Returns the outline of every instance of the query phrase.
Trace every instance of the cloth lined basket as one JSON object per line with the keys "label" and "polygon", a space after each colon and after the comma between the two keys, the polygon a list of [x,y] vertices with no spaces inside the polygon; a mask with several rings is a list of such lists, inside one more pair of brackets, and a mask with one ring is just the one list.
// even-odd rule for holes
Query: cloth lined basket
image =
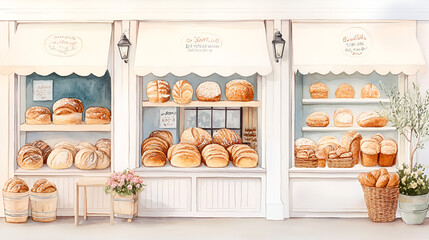
{"label": "cloth lined basket", "polygon": [[398,203],[399,191],[398,187],[390,187],[380,188],[372,187],[361,185],[363,190],[366,204],[368,211],[368,216],[371,221],[376,222],[393,222],[396,218],[396,214]]}

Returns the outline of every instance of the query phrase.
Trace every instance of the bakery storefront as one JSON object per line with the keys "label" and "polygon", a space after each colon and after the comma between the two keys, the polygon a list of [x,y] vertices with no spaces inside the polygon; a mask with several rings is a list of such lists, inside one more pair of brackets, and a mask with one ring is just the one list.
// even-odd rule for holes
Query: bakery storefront
{"label": "bakery storefront", "polygon": [[[10,97],[9,129],[10,133],[9,162],[9,177],[16,176],[22,179],[31,187],[37,179],[46,178],[56,185],[59,197],[58,208],[58,215],[73,215],[75,183],[80,176],[108,176],[114,167],[114,152],[111,148],[112,131],[114,122],[113,97],[114,89],[112,65],[113,50],[110,44],[113,40],[112,32],[113,22],[83,23],[43,23],[19,22],[10,25],[10,47],[3,59],[1,66],[2,74],[9,75]],[[102,191],[87,190],[91,196],[99,196],[99,201],[89,203],[89,209],[104,209],[103,201],[105,197]]]}
{"label": "bakery storefront", "polygon": [[396,167],[407,159],[409,149],[396,129],[380,114],[381,104],[389,104],[389,100],[384,92],[384,88],[395,88],[402,91],[415,81],[416,72],[424,70],[425,62],[416,38],[416,21],[356,22],[337,22],[293,21],[292,26],[293,66],[294,74],[292,93],[294,101],[293,122],[294,156],[289,169],[290,182],[291,216],[340,217],[366,217],[366,208],[360,185],[356,178],[359,173],[367,172],[380,167],[386,167],[390,173],[396,171]]}

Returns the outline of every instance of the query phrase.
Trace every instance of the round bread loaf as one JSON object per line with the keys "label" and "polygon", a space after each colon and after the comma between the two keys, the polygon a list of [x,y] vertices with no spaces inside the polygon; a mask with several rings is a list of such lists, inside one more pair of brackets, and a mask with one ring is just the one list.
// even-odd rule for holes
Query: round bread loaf
{"label": "round bread loaf", "polygon": [[319,82],[317,83],[315,83],[310,86],[309,90],[311,97],[312,98],[316,99],[323,98],[328,98],[329,89],[327,85]]}
{"label": "round bread loaf", "polygon": [[201,157],[200,153],[198,149],[195,145],[187,143],[181,143],[174,145],[169,148],[167,156],[170,161],[171,165],[175,166],[176,167],[196,167],[200,166],[201,162]]}
{"label": "round bread loaf", "polygon": [[186,104],[190,102],[191,102],[193,95],[193,90],[192,86],[188,81],[184,80],[180,80],[176,82],[173,87],[173,99],[176,103],[181,104]]}
{"label": "round bread loaf", "polygon": [[42,151],[43,155],[44,163],[46,163],[48,158],[48,157],[52,151],[52,148],[45,142],[41,140],[34,141],[36,142],[31,143],[31,145],[36,147],[40,149]]}
{"label": "round bread loaf", "polygon": [[354,98],[355,94],[354,88],[350,85],[346,83],[342,83],[337,89],[335,93],[336,97],[339,98]]}
{"label": "round bread loaf", "polygon": [[196,96],[199,101],[219,101],[221,98],[221,89],[219,85],[215,82],[211,81],[201,83],[197,88],[196,91]]}
{"label": "round bread loaf", "polygon": [[111,155],[111,140],[109,139],[100,139],[96,142],[95,146],[97,149],[98,150],[105,152],[109,157],[110,159]]}
{"label": "round bread loaf", "polygon": [[27,109],[25,115],[25,120],[27,124],[50,124],[51,122],[51,113],[49,109],[45,107],[35,106]]}
{"label": "round bread loaf", "polygon": [[229,155],[226,149],[222,146],[218,144],[209,144],[203,149],[201,153],[203,161],[207,167],[211,167],[216,168],[226,167],[229,163]]}
{"label": "round bread loaf", "polygon": [[34,184],[31,190],[31,192],[38,193],[51,193],[57,191],[56,185],[54,183],[50,182],[46,179],[38,179]]}
{"label": "round bread loaf", "polygon": [[85,123],[88,124],[106,124],[110,123],[111,119],[111,113],[109,109],[102,107],[89,107],[85,112]]}
{"label": "round bread loaf", "polygon": [[11,178],[7,181],[6,182],[3,189],[5,192],[18,193],[24,193],[29,191],[29,188],[25,181],[19,178],[15,177],[13,178]]}
{"label": "round bread loaf", "polygon": [[99,170],[108,168],[110,166],[111,162],[110,156],[105,152],[100,150],[96,150],[95,152],[97,156],[97,163],[95,167],[95,169]]}
{"label": "round bread loaf", "polygon": [[244,168],[252,168],[257,166],[258,164],[258,155],[256,151],[248,146],[249,145],[241,144],[236,144],[227,148],[228,152],[229,152],[232,159],[232,163],[237,167]]}
{"label": "round bread loaf", "polygon": [[225,90],[226,96],[229,101],[252,101],[254,97],[254,89],[252,84],[246,80],[238,79],[239,80],[234,80],[227,82]]}
{"label": "round bread loaf", "polygon": [[161,167],[165,165],[166,163],[167,158],[166,153],[159,149],[155,148],[152,147],[145,151],[144,152],[142,156],[142,164],[147,167]]}
{"label": "round bread loaf", "polygon": [[53,106],[53,123],[56,124],[81,124],[82,120],[83,105],[81,101],[79,99],[73,98],[64,98],[55,102]]}
{"label": "round bread loaf", "polygon": [[41,168],[43,165],[43,152],[38,148],[34,146],[29,145],[25,145],[18,151],[17,162],[18,166],[23,169],[32,170]]}
{"label": "round bread loaf", "polygon": [[170,132],[166,131],[155,131],[151,133],[150,137],[144,140],[141,146],[142,164],[147,167],[161,167],[165,165],[167,160],[167,156],[166,155],[168,150],[170,146],[170,140],[172,144],[172,136]]}
{"label": "round bread loaf", "polygon": [[242,140],[238,133],[233,130],[228,129],[224,128],[217,131],[213,134],[213,143],[219,144],[225,148],[227,148],[235,144],[241,144],[242,142]]}
{"label": "round bread loaf", "polygon": [[187,128],[182,134],[180,140],[181,142],[186,143],[192,144],[198,147],[199,150],[202,151],[204,147],[211,143],[212,143],[212,138],[210,134],[205,130],[201,128]]}
{"label": "round bread loaf", "polygon": [[169,101],[170,97],[170,87],[168,82],[163,80],[158,80],[156,81],[148,82],[146,90],[148,98],[149,101],[153,103],[163,103]]}
{"label": "round bread loaf", "polygon": [[311,114],[310,114],[305,121],[308,126],[311,127],[325,127],[329,125],[329,115],[323,112],[315,112]]}
{"label": "round bread loaf", "polygon": [[334,125],[337,127],[352,127],[353,125],[353,114],[351,110],[349,109],[343,108],[339,108],[335,110],[334,115]]}
{"label": "round bread loaf", "polygon": [[317,144],[314,140],[307,138],[300,138],[296,140],[295,141],[295,152],[299,150],[306,150],[311,149],[315,151],[317,150]]}
{"label": "round bread loaf", "polygon": [[75,165],[78,169],[87,170],[95,169],[98,162],[98,155],[95,150],[88,148],[82,148],[77,154],[75,158]]}
{"label": "round bread loaf", "polygon": [[357,122],[359,126],[364,127],[383,127],[387,125],[388,119],[384,117],[381,117],[377,112],[373,111],[368,111],[366,112],[362,112],[357,118]]}
{"label": "round bread loaf", "polygon": [[361,98],[380,98],[380,92],[377,87],[372,84],[369,83],[364,86],[361,91]]}
{"label": "round bread loaf", "polygon": [[92,144],[88,142],[81,142],[77,144],[76,149],[78,152],[83,149],[86,148],[90,149],[94,151],[97,150],[97,147]]}
{"label": "round bread loaf", "polygon": [[168,142],[168,146],[169,148],[172,144],[173,146],[173,137],[171,133],[171,132],[163,130],[155,130],[157,131],[153,131],[149,136],[150,137],[158,137],[162,139],[163,139]]}
{"label": "round bread loaf", "polygon": [[54,148],[50,155],[49,156],[47,162],[48,167],[52,168],[53,169],[65,169],[70,168],[73,164],[73,154],[69,149],[58,147],[60,148]]}
{"label": "round bread loaf", "polygon": [[73,144],[69,142],[65,141],[64,141],[57,143],[54,147],[54,149],[59,148],[67,149],[68,150],[72,153],[73,157],[73,159],[74,159],[77,153],[77,151]]}

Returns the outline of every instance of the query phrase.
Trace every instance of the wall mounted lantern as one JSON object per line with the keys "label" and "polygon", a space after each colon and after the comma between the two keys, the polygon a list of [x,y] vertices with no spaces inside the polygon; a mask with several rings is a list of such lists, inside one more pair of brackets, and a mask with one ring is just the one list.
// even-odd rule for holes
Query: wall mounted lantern
{"label": "wall mounted lantern", "polygon": [[282,37],[282,33],[281,35],[280,31],[277,31],[274,36],[274,38],[272,42],[274,50],[274,54],[276,62],[278,62],[280,61],[278,60],[282,58],[284,53],[285,43],[286,42]]}
{"label": "wall mounted lantern", "polygon": [[117,45],[121,56],[121,58],[126,64],[128,61],[129,55],[129,51],[131,44],[131,43],[128,38],[127,38],[125,34],[122,34],[122,36],[120,40]]}

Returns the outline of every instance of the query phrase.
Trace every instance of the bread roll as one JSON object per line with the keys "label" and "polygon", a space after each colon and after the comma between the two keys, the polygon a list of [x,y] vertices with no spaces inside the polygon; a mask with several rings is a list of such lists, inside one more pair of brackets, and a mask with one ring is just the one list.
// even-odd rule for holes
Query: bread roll
{"label": "bread roll", "polygon": [[77,154],[75,158],[75,165],[78,169],[87,170],[95,169],[97,165],[98,161],[98,155],[95,150],[88,148],[82,148]]}
{"label": "bread roll", "polygon": [[396,173],[391,173],[387,174],[389,175],[389,181],[386,187],[397,187],[399,184],[400,178],[399,180],[399,175]]}
{"label": "bread roll", "polygon": [[56,148],[61,148],[69,150],[72,154],[73,155],[73,159],[74,159],[77,153],[77,151],[73,144],[69,142],[65,141],[63,141],[58,143],[54,146],[54,150]]}
{"label": "bread roll", "polygon": [[295,153],[300,150],[306,150],[311,149],[314,151],[316,151],[318,146],[316,142],[311,139],[307,138],[300,138],[296,140],[295,141]]}
{"label": "bread roll", "polygon": [[34,184],[31,190],[31,192],[38,193],[51,193],[57,191],[56,185],[55,184],[50,182],[46,179],[38,179]]}
{"label": "bread roll", "polygon": [[231,146],[227,149],[232,159],[232,163],[237,167],[244,168],[252,168],[257,166],[258,164],[258,156],[257,152],[253,149],[251,149],[248,145],[242,144],[236,144]]}
{"label": "bread roll", "polygon": [[149,149],[145,151],[142,156],[142,164],[147,167],[161,167],[165,165],[167,160],[166,153],[158,149]]}
{"label": "bread roll", "polygon": [[186,104],[190,102],[191,102],[193,95],[193,90],[192,86],[188,81],[184,80],[178,80],[173,87],[173,99],[176,103],[181,104]]}
{"label": "bread roll", "polygon": [[317,112],[310,114],[305,121],[308,126],[311,127],[325,127],[329,125],[329,117],[326,113],[322,112]]}
{"label": "bread roll", "polygon": [[76,150],[79,151],[85,148],[86,148],[90,149],[94,151],[98,149],[92,144],[88,142],[81,142],[76,146]]}
{"label": "bread roll", "polygon": [[387,175],[388,173],[387,169],[383,168],[378,169],[380,170],[380,176],[383,175]]}
{"label": "bread roll", "polygon": [[73,98],[64,98],[55,102],[53,106],[53,123],[56,124],[81,124],[82,120],[83,105],[81,101],[79,99]]}
{"label": "bread roll", "polygon": [[25,120],[27,124],[50,124],[51,122],[51,113],[49,109],[45,107],[36,106],[28,108],[25,114]]}
{"label": "bread roll", "polygon": [[6,182],[3,189],[5,192],[18,193],[24,193],[29,191],[29,188],[25,181],[22,180],[22,179],[15,177],[13,178],[11,178],[7,181]]}
{"label": "bread roll", "polygon": [[111,140],[109,139],[101,139],[96,142],[95,146],[97,149],[98,150],[105,152],[109,157],[110,159],[111,155]]}
{"label": "bread roll", "polygon": [[44,163],[46,163],[48,158],[48,157],[52,151],[52,148],[45,142],[41,140],[34,141],[36,142],[31,143],[31,145],[36,147],[40,149],[42,151],[43,155]]}
{"label": "bread roll", "polygon": [[216,168],[226,167],[229,163],[229,155],[226,149],[222,146],[218,144],[209,144],[203,149],[201,153],[203,161],[207,167],[211,167]]}
{"label": "bread roll", "polygon": [[109,109],[102,107],[89,107],[85,112],[85,123],[88,124],[106,124],[110,123],[111,119],[111,113]]}
{"label": "bread roll", "polygon": [[328,96],[329,88],[325,84],[318,82],[319,83],[315,83],[310,86],[309,90],[311,97],[311,98],[315,99],[324,98],[328,98]]}
{"label": "bread roll", "polygon": [[110,156],[105,152],[100,150],[96,150],[95,152],[97,156],[97,162],[95,168],[95,169],[99,170],[108,168],[109,166],[110,168],[111,161]]}
{"label": "bread roll", "polygon": [[361,161],[362,165],[368,167],[377,165],[380,149],[380,147],[377,141],[373,139],[367,138],[361,140],[361,147],[360,145],[361,151]]}
{"label": "bread roll", "polygon": [[393,166],[396,162],[397,153],[398,147],[396,142],[392,139],[385,139],[387,140],[382,140],[380,143],[380,153],[378,162],[379,166],[384,167],[389,167]]}
{"label": "bread roll", "polygon": [[364,86],[361,91],[361,98],[380,98],[380,92],[377,87],[372,84],[369,83]]}
{"label": "bread roll", "polygon": [[163,130],[155,130],[157,131],[153,131],[149,136],[150,137],[158,137],[162,139],[163,139],[168,142],[168,146],[169,148],[172,144],[173,146],[173,137],[171,133],[171,132]]}
{"label": "bread roll", "polygon": [[380,169],[376,169],[376,170],[371,171],[371,173],[375,178],[375,179],[379,180],[377,179],[381,176],[381,172]]}
{"label": "bread roll", "polygon": [[182,133],[180,141],[184,143],[189,143],[194,145],[197,146],[200,151],[202,151],[204,147],[213,142],[210,134],[205,130],[200,128],[188,128]]}
{"label": "bread roll", "polygon": [[254,97],[254,89],[252,84],[246,80],[238,79],[239,80],[234,80],[227,82],[225,90],[226,96],[229,101],[252,101]]}
{"label": "bread roll", "polygon": [[176,167],[196,167],[200,166],[201,162],[201,156],[199,151],[197,147],[194,145],[187,143],[180,143],[170,147],[168,151],[168,157],[170,161],[171,165],[175,166]]}
{"label": "bread roll", "polygon": [[221,98],[221,90],[220,85],[215,82],[209,81],[201,83],[197,88],[196,91],[196,96],[199,101],[210,101],[214,102],[215,101],[219,101]]}
{"label": "bread roll", "polygon": [[384,117],[380,116],[377,112],[373,111],[369,111],[367,112],[363,112],[358,116],[357,121],[358,125],[362,127],[382,127],[386,126],[386,125],[388,121],[389,120]]}
{"label": "bread roll", "polygon": [[48,167],[52,168],[53,169],[65,169],[69,168],[73,165],[74,157],[73,159],[73,154],[69,149],[58,147],[59,148],[54,148],[50,155],[49,156],[47,162]]}
{"label": "bread roll", "polygon": [[41,168],[43,165],[43,153],[39,148],[29,145],[25,145],[18,151],[17,162],[18,166],[23,169],[32,170]]}
{"label": "bread roll", "polygon": [[370,138],[377,140],[376,141],[380,144],[384,139],[384,137],[380,134],[379,133],[374,135]]}
{"label": "bread roll", "polygon": [[354,98],[355,94],[354,88],[350,85],[346,83],[342,83],[337,89],[335,93],[336,97],[339,98]]}
{"label": "bread roll", "polygon": [[375,187],[379,188],[383,188],[386,187],[389,181],[389,175],[381,175],[378,179],[375,185]]}
{"label": "bread roll", "polygon": [[158,80],[156,81],[148,82],[146,92],[147,92],[148,100],[153,103],[163,103],[169,101],[170,97],[170,88],[169,83],[163,80]]}
{"label": "bread roll", "polygon": [[360,143],[362,139],[362,135],[359,133],[355,131],[350,131],[343,135],[343,136],[341,140],[341,145],[343,146],[351,152],[352,152],[352,156],[355,165],[359,163]]}
{"label": "bread roll", "polygon": [[242,140],[238,133],[233,130],[228,129],[224,128],[217,131],[213,134],[213,143],[219,144],[225,148],[227,148],[235,144],[241,144],[242,142]]}
{"label": "bread roll", "polygon": [[335,110],[334,115],[334,125],[337,127],[352,127],[353,125],[353,114],[351,110],[349,109],[343,108],[339,108]]}

